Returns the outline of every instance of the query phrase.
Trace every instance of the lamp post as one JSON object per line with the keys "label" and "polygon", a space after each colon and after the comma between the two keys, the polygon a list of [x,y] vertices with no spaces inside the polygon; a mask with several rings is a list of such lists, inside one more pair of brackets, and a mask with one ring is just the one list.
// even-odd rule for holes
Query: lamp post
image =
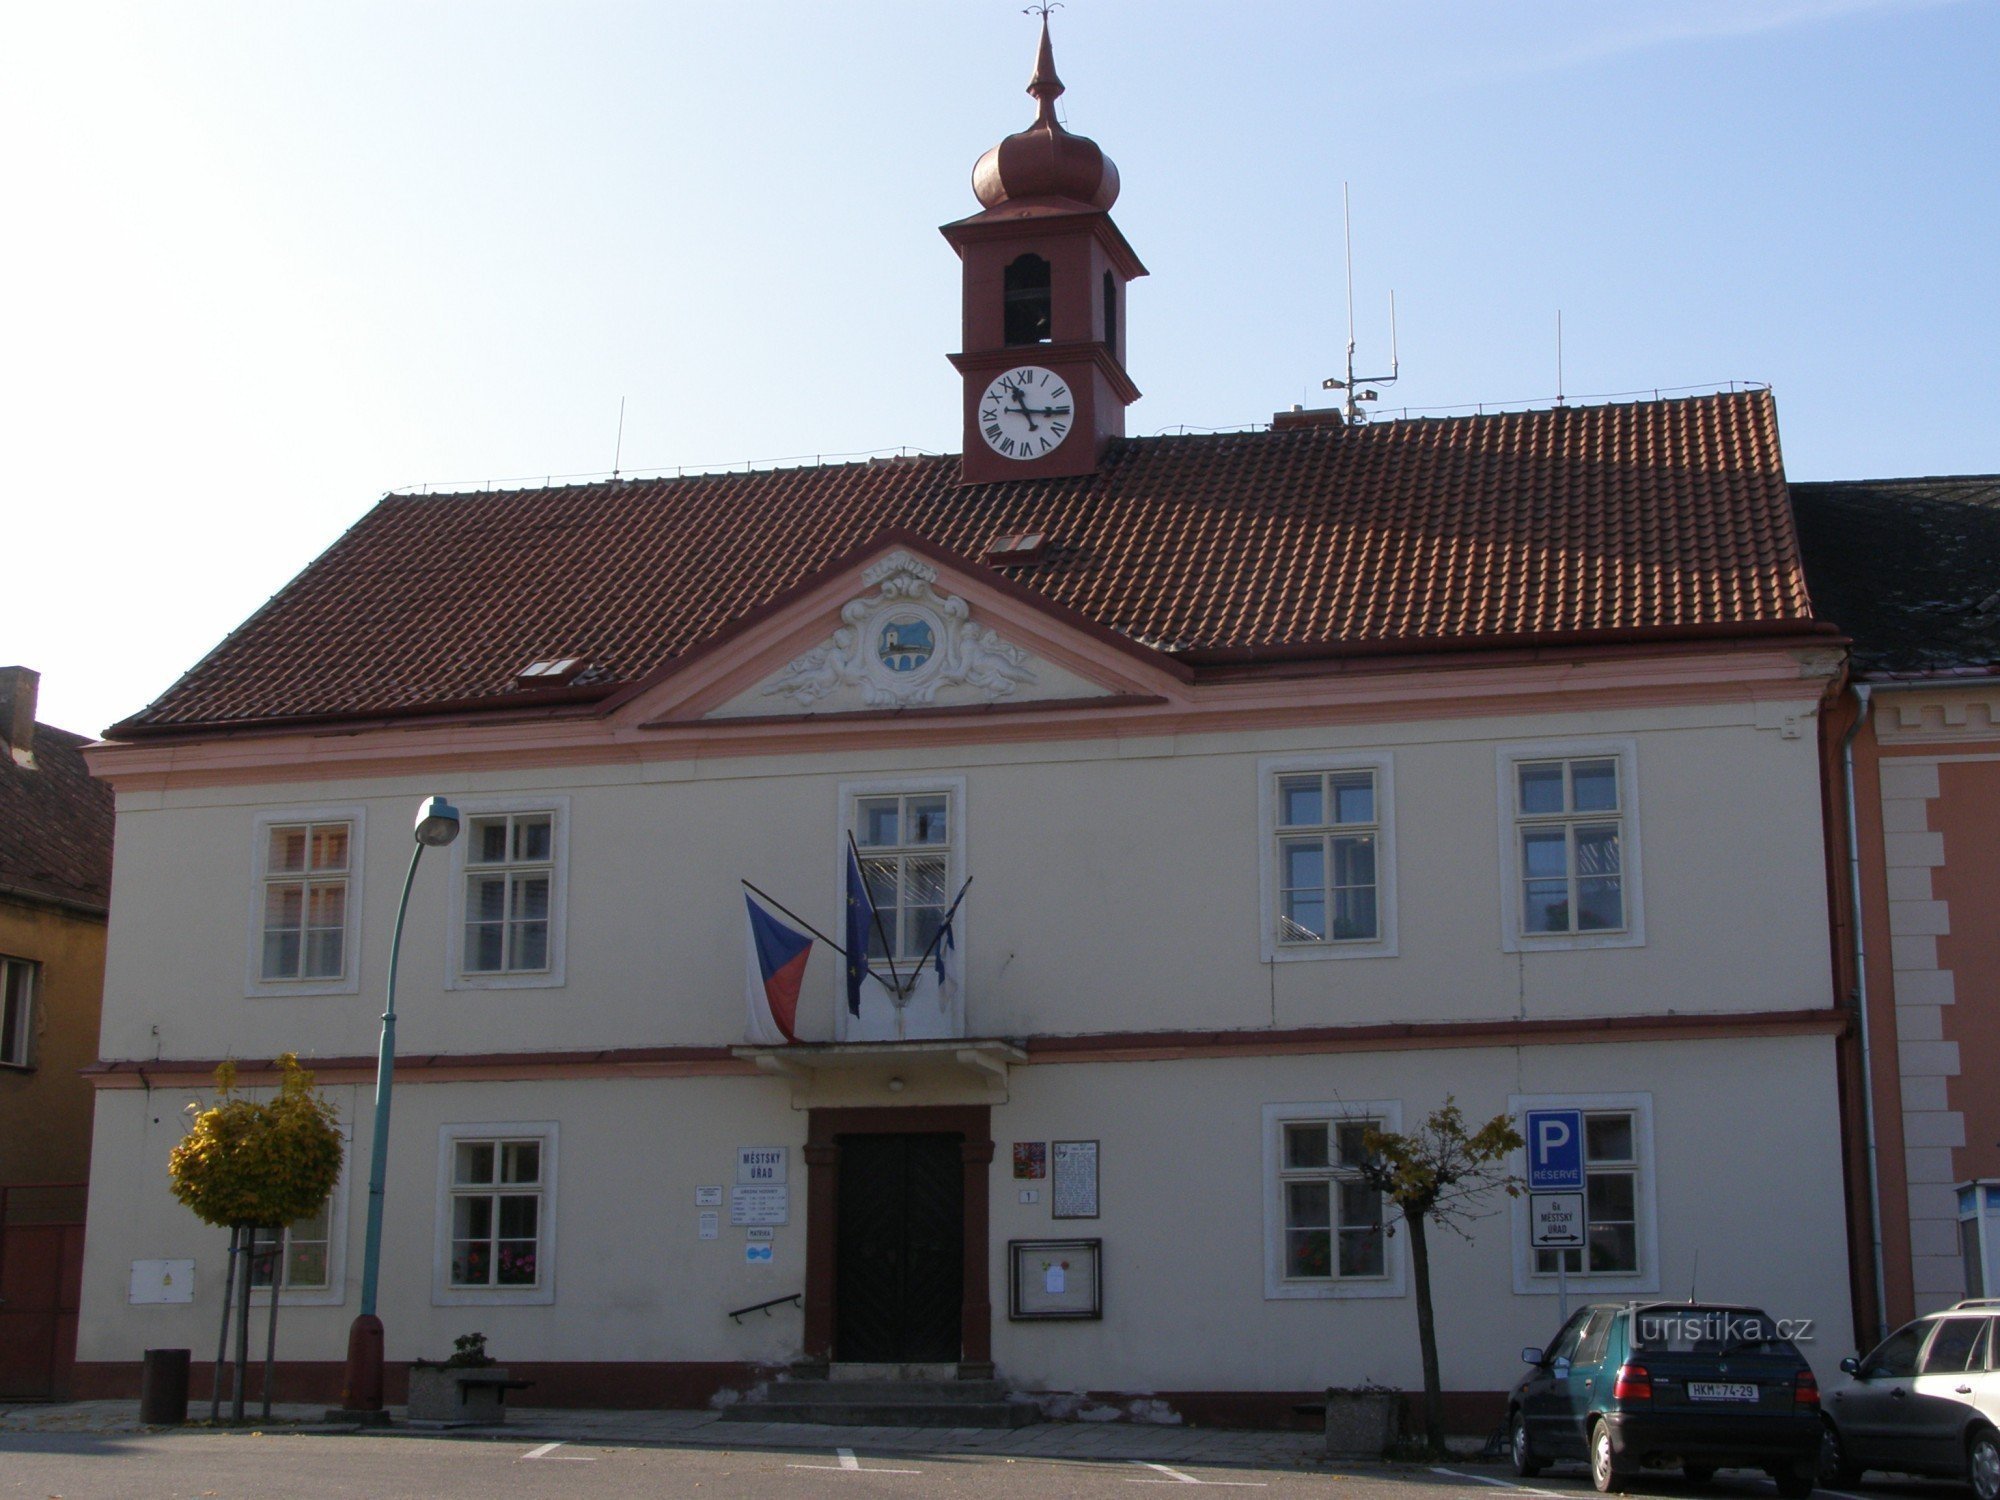
{"label": "lamp post", "polygon": [[377,1071],[360,1310],[350,1328],[343,1392],[343,1415],[377,1423],[384,1421],[384,1334],[376,1309],[395,1044],[395,998],[397,967],[405,915],[417,867],[425,848],[451,845],[461,829],[458,810],[438,795],[420,805],[414,827],[414,848],[402,889],[393,930]]}

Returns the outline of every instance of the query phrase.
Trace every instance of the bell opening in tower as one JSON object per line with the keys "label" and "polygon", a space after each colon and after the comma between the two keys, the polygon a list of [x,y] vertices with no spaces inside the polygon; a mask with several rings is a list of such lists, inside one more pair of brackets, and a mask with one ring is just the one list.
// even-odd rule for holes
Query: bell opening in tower
{"label": "bell opening in tower", "polygon": [[1051,339],[1051,275],[1049,262],[1037,254],[1027,253],[1018,257],[1004,269],[1004,340],[1010,346],[1046,343]]}
{"label": "bell opening in tower", "polygon": [[1118,333],[1118,289],[1112,273],[1108,269],[1102,275],[1103,333],[1103,342],[1114,358],[1119,357]]}

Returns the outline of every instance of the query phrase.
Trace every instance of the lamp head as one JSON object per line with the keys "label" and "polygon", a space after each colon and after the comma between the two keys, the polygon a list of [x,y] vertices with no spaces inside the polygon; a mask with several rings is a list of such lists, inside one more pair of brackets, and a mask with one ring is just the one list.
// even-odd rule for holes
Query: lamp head
{"label": "lamp head", "polygon": [[461,823],[459,811],[442,796],[431,796],[420,806],[414,826],[414,837],[419,844],[430,847],[441,847],[451,844],[459,834]]}

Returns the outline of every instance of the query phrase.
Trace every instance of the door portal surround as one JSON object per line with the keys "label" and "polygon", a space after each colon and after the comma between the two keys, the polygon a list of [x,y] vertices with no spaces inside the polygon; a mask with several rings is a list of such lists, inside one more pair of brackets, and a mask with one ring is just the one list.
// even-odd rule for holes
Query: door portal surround
{"label": "door portal surround", "polygon": [[837,1334],[837,1246],[839,1199],[839,1136],[857,1134],[949,1133],[961,1136],[963,1229],[960,1373],[969,1378],[990,1377],[992,1371],[989,1230],[989,1169],[995,1153],[988,1105],[810,1109],[808,1113],[808,1139],[803,1152],[807,1168],[807,1233],[804,1314],[804,1358],[808,1364],[823,1365],[831,1362]]}

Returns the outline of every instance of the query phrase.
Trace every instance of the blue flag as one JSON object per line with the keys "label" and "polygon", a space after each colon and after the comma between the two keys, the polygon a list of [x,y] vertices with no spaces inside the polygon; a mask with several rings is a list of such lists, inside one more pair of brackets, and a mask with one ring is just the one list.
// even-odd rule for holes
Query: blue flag
{"label": "blue flag", "polygon": [[846,880],[846,969],[848,1008],[853,1016],[859,1018],[861,985],[870,972],[868,950],[873,934],[875,912],[854,849],[850,846]]}

